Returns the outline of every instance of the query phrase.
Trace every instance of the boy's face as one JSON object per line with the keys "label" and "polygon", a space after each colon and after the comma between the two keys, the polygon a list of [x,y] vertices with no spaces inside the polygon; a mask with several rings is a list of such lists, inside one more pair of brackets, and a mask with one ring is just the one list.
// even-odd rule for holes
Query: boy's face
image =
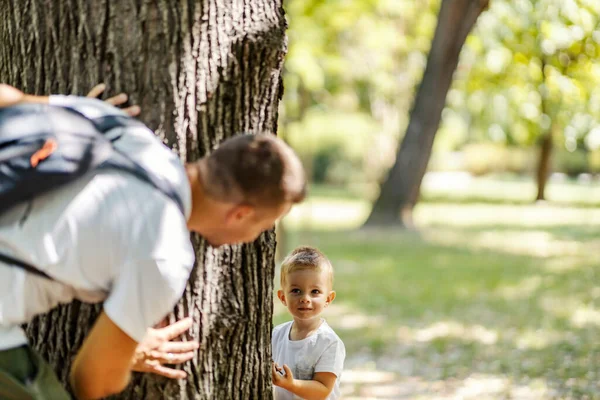
{"label": "boy's face", "polygon": [[295,319],[306,320],[319,317],[325,307],[335,299],[335,291],[331,290],[328,274],[326,271],[308,270],[298,270],[288,274],[285,287],[278,291],[278,297],[287,308]]}

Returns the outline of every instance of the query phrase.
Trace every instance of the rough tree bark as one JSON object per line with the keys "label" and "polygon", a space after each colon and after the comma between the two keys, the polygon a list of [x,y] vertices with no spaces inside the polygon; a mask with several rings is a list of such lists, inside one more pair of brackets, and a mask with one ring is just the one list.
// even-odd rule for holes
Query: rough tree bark
{"label": "rough tree bark", "polygon": [[394,226],[412,227],[412,210],[418,199],[420,186],[429,161],[434,140],[445,104],[446,96],[452,82],[452,77],[458,63],[459,55],[466,38],[479,16],[488,5],[489,0],[442,0],[437,25],[422,81],[418,89],[407,129],[398,151],[396,160],[381,188],[380,194],[364,226]]}
{"label": "rough tree bark", "polygon": [[[110,95],[122,91],[131,94],[132,102],[141,105],[143,112],[141,118],[187,161],[195,160],[209,151],[222,140],[238,132],[276,131],[277,107],[281,94],[281,75],[283,58],[286,50],[285,21],[281,0],[126,0],[61,0],[7,0],[0,3],[0,80],[32,93],[84,93],[98,82],[108,83]],[[196,322],[190,334],[202,344],[196,358],[185,366],[190,378],[182,382],[170,381],[151,375],[136,375],[131,385],[119,398],[152,399],[262,399],[271,397],[270,368],[270,342],[275,243],[274,232],[267,232],[251,245],[211,249],[199,238],[194,238],[197,262],[184,296],[171,318],[191,315]],[[71,361],[101,307],[75,303],[52,311],[29,324],[27,331],[32,343],[53,366],[62,381],[66,383]]]}

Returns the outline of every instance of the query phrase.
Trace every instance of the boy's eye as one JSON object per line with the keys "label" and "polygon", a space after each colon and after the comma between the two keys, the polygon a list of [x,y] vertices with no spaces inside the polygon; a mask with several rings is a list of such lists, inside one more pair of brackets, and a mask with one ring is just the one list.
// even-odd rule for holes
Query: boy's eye
{"label": "boy's eye", "polygon": [[311,292],[314,294],[319,294],[320,292],[320,290],[316,289],[315,289]]}
{"label": "boy's eye", "polygon": [[298,289],[292,289],[291,292],[292,293],[296,294],[300,292],[300,290]]}

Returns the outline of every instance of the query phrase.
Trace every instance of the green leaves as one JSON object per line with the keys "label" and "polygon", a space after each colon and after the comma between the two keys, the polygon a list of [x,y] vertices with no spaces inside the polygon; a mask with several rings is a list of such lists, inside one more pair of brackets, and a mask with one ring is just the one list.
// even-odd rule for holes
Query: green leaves
{"label": "green leaves", "polygon": [[[336,145],[340,157],[358,161],[354,148],[364,152],[362,168],[384,171],[394,157],[393,151],[378,156],[381,147],[394,148],[406,125],[415,90],[421,79],[436,24],[441,0],[288,0],[285,6],[289,23],[289,50],[285,65],[285,89],[281,117],[281,134],[304,148]],[[531,146],[553,126],[557,145],[572,149],[574,140],[577,149],[591,150],[598,141],[584,139],[600,125],[600,93],[594,89],[600,86],[600,2],[596,0],[492,0],[463,48],[436,143],[436,150],[455,150],[469,142],[489,141],[510,146]],[[585,115],[586,124],[575,123],[577,115]],[[367,160],[381,159],[377,167]],[[381,143],[375,146],[365,146],[365,142]],[[356,122],[348,125],[343,120]]]}
{"label": "green leaves", "polygon": [[[492,1],[489,11],[481,17],[478,25],[464,47],[462,59],[473,66],[464,82],[457,81],[454,86],[465,90],[467,98],[473,98],[466,104],[476,104],[468,109],[472,117],[477,119],[475,136],[482,140],[492,139],[492,127],[499,122],[507,128],[506,143],[528,144],[554,124],[557,133],[577,130],[577,146],[585,144],[580,140],[600,123],[598,119],[598,104],[591,89],[599,85],[598,67],[595,57],[599,52],[598,40],[600,36],[600,7],[597,2],[585,0]],[[504,96],[508,103],[507,116],[499,121],[494,102],[481,105],[478,99],[499,96]],[[572,121],[577,114],[588,114],[586,128],[575,128]],[[562,142],[571,150],[573,139],[561,134]],[[524,135],[523,127],[531,125],[532,135]]]}

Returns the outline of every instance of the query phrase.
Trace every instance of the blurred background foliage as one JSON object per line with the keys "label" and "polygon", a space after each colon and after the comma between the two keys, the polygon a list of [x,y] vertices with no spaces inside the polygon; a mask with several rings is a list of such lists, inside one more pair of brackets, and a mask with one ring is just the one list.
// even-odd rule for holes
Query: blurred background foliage
{"label": "blurred background foliage", "polygon": [[[446,105],[429,167],[430,171],[466,171],[476,176],[497,173],[533,177],[538,160],[541,137],[549,131],[553,138],[552,171],[571,176],[600,173],[600,91],[596,90],[600,82],[600,2],[593,0],[495,0],[481,16],[463,48]],[[440,0],[289,0],[286,4],[289,27],[289,52],[285,67],[285,91],[281,109],[281,133],[304,158],[314,183],[340,186],[359,191],[371,199],[394,159],[398,143],[406,128],[415,90],[421,79],[436,24]]]}

